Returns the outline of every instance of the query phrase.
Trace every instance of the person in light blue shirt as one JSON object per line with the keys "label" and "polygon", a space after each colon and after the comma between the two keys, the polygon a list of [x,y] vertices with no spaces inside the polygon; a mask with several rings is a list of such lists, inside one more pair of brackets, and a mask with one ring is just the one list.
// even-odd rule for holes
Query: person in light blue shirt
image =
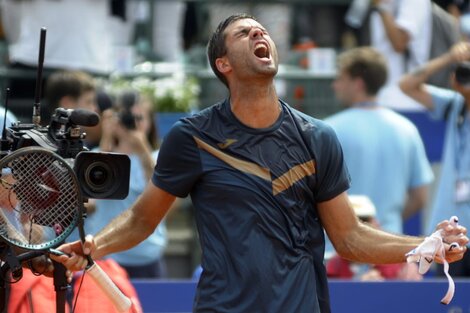
{"label": "person in light blue shirt", "polygon": [[[431,209],[428,227],[428,232],[432,229],[430,225],[441,217],[455,215],[459,217],[459,223],[463,225],[470,225],[470,118],[468,112],[470,105],[470,58],[470,43],[462,42],[453,46],[448,52],[424,65],[419,71],[413,72],[401,78],[400,86],[404,92],[428,108],[432,117],[447,121],[441,166],[440,177]],[[432,74],[448,66],[457,65],[451,80],[451,86],[453,90],[434,87],[425,83]],[[451,265],[449,272],[453,275],[470,277],[470,257],[468,253],[464,256],[464,260],[457,265]]]}
{"label": "person in light blue shirt", "polygon": [[391,110],[379,105],[376,96],[386,80],[387,74],[386,59],[374,48],[362,47],[346,51],[338,57],[338,75],[333,84],[335,95],[347,108],[325,119],[334,129],[342,146],[347,166],[351,176],[350,194],[364,195],[369,197],[377,209],[377,218],[381,228],[394,233],[403,233],[403,221],[424,207],[427,199],[428,185],[434,180],[430,164],[426,156],[423,142],[415,125],[406,118]]}
{"label": "person in light blue shirt", "polygon": [[[106,110],[102,113],[102,138],[100,142],[100,150],[111,152],[125,153],[129,156],[131,163],[130,170],[129,193],[125,199],[121,200],[99,199],[94,200],[95,210],[86,221],[85,227],[87,232],[96,233],[130,206],[144,190],[153,172],[158,153],[156,129],[151,111],[144,99],[137,92],[125,91],[118,97],[116,106],[112,109]],[[167,236],[165,223],[161,223],[151,235],[141,243],[129,250],[107,256],[125,268],[131,278],[160,278],[166,276],[166,271],[163,258],[163,254],[167,244]]]}
{"label": "person in light blue shirt", "polygon": [[[158,278],[166,275],[166,271],[163,262],[163,254],[167,244],[167,234],[165,224],[163,223],[156,228],[155,232],[140,244],[128,250],[107,256],[112,258],[127,270],[131,278]],[[129,155],[131,162],[131,172],[129,184],[129,194],[124,200],[115,200],[97,199],[95,202],[96,210],[87,220],[86,229],[93,233],[98,232],[114,218],[128,208],[137,198],[143,191],[146,185],[147,181],[145,177],[145,173],[138,155],[134,154]],[[158,150],[152,154],[153,159],[157,160]]]}

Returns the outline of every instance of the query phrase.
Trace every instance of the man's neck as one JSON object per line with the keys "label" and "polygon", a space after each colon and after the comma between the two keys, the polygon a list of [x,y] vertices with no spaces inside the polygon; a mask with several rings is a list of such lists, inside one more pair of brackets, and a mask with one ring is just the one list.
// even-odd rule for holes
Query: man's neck
{"label": "man's neck", "polygon": [[267,86],[255,86],[240,88],[231,88],[230,97],[230,101],[231,109],[235,116],[244,124],[253,128],[265,128],[270,126],[275,123],[279,116],[281,109],[277,94],[273,84]]}
{"label": "man's neck", "polygon": [[358,96],[360,97],[356,97],[352,102],[351,107],[358,107],[371,108],[376,107],[378,106],[377,99],[375,96]]}

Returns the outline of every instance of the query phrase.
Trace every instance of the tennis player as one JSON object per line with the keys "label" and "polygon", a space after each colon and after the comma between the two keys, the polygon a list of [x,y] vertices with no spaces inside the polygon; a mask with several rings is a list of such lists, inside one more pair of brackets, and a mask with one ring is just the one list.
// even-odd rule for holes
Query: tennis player
{"label": "tennis player", "polygon": [[[83,253],[98,259],[108,254],[131,248],[151,234],[176,198],[191,195],[202,249],[202,273],[197,288],[194,304],[194,312],[271,312],[294,313],[331,312],[326,274],[323,262],[325,229],[337,251],[345,258],[364,263],[396,263],[405,261],[405,254],[423,242],[423,238],[399,236],[381,231],[359,222],[348,200],[347,192],[350,182],[340,145],[332,129],[320,121],[295,110],[277,96],[273,81],[278,70],[278,56],[275,44],[266,29],[251,16],[242,14],[230,16],[221,23],[210,39],[208,46],[208,56],[212,69],[230,91],[229,98],[175,124],[163,142],[153,177],[144,192],[132,207],[114,220],[94,237],[88,236],[83,248],[80,242],[67,244],[59,248],[73,256],[54,257],[72,270],[78,270],[87,265]],[[445,221],[437,226],[443,229],[444,242],[458,242],[461,246],[446,252],[445,258],[450,262],[462,259],[468,241],[465,228]]]}

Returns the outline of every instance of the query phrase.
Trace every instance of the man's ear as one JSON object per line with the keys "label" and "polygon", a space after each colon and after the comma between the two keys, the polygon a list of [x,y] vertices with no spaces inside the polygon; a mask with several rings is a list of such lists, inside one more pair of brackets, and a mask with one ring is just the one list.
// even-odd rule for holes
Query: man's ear
{"label": "man's ear", "polygon": [[224,73],[226,73],[230,71],[231,70],[231,66],[227,58],[218,58],[215,63],[217,68],[219,72]]}
{"label": "man's ear", "polygon": [[73,97],[69,96],[65,96],[61,98],[59,102],[59,107],[67,109],[75,109],[76,107],[76,101]]}
{"label": "man's ear", "polygon": [[361,78],[356,78],[355,77],[354,82],[356,85],[357,86],[361,89],[365,91],[367,90],[365,81]]}

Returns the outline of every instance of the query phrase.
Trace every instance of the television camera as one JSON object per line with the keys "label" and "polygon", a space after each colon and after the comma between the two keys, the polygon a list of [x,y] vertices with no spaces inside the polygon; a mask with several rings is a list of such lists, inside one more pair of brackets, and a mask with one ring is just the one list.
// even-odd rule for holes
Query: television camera
{"label": "television camera", "polygon": [[[22,263],[44,254],[63,253],[55,250],[77,227],[81,241],[85,240],[84,220],[87,211],[83,205],[89,198],[104,199],[122,199],[127,196],[129,188],[130,160],[127,155],[89,151],[84,145],[85,134],[79,126],[96,126],[99,122],[99,116],[94,112],[79,109],[73,110],[58,108],[53,112],[49,126],[41,126],[40,109],[42,74],[44,58],[46,29],[42,27],[41,32],[38,65],[32,123],[15,122],[10,127],[6,127],[6,113],[8,109],[9,88],[6,92],[5,103],[5,114],[0,141],[0,171],[2,198],[10,200],[0,210],[0,312],[4,312],[6,301],[6,285],[20,280],[22,276]],[[128,311],[132,303],[130,299],[123,294],[101,268],[88,255],[88,264],[86,271],[120,312]],[[67,283],[65,266],[54,261],[54,285],[56,293],[56,313],[65,313]]]}
{"label": "television camera", "polygon": [[54,152],[71,163],[79,182],[83,196],[87,198],[104,199],[124,199],[128,193],[130,169],[130,161],[128,156],[124,154],[89,151],[84,145],[85,133],[81,131],[80,126],[96,126],[99,122],[99,116],[94,112],[81,109],[71,110],[58,107],[53,114],[50,123],[47,127],[17,122],[5,130],[2,138],[1,157],[20,148],[31,146],[40,146]]}
{"label": "television camera", "polygon": [[[40,106],[42,74],[44,60],[46,29],[41,28],[35,95],[33,108],[32,123],[24,123],[16,122],[10,127],[6,129],[5,119],[1,139],[0,159],[12,152],[21,148],[31,146],[40,146],[57,154],[64,159],[70,162],[78,179],[82,194],[84,198],[106,199],[122,199],[127,197],[129,188],[130,160],[127,155],[115,153],[93,152],[86,148],[83,141],[86,135],[81,130],[80,126],[96,126],[99,122],[99,116],[94,112],[81,109],[70,110],[58,107],[53,114],[49,125],[45,127],[41,125]],[[7,90],[5,104],[5,116],[8,109],[8,98],[9,90]]]}

